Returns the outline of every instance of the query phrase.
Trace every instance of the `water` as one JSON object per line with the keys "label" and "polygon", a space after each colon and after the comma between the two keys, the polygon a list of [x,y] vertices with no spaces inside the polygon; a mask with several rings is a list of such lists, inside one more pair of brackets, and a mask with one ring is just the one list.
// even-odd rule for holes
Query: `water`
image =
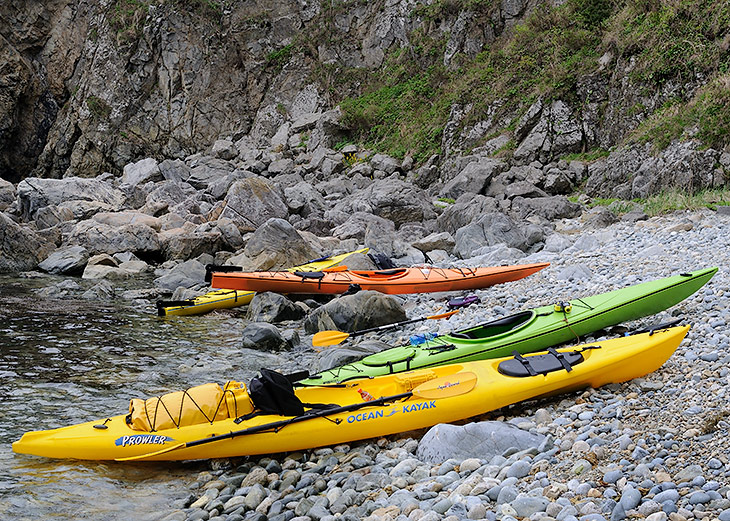
{"label": "water", "polygon": [[[158,519],[171,509],[172,504],[188,495],[188,487],[199,471],[209,468],[205,462],[167,463],[127,463],[54,460],[12,453],[11,444],[27,431],[53,428],[126,412],[130,398],[144,398],[212,381],[223,383],[229,379],[248,381],[263,366],[284,370],[296,369],[295,352],[282,355],[243,351],[239,346],[242,320],[233,314],[215,313],[199,317],[156,317],[153,306],[135,306],[121,298],[106,304],[78,299],[48,300],[38,298],[36,290],[64,280],[59,278],[23,279],[0,275],[0,400],[3,406],[0,412],[0,519],[87,519],[102,520],[129,519]],[[85,288],[91,284],[81,281]]]}

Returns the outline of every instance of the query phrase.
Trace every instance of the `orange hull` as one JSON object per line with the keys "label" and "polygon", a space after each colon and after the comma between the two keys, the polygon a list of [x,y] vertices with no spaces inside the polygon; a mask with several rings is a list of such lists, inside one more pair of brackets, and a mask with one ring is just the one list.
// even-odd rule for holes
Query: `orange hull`
{"label": "orange hull", "polygon": [[373,290],[388,294],[398,294],[451,291],[478,289],[521,279],[547,267],[549,263],[473,268],[401,268],[377,271],[353,270],[312,273],[293,273],[282,271],[252,272],[213,273],[211,287],[260,292],[269,291],[281,293],[314,294],[340,294],[346,292],[350,286],[356,284],[363,290]]}

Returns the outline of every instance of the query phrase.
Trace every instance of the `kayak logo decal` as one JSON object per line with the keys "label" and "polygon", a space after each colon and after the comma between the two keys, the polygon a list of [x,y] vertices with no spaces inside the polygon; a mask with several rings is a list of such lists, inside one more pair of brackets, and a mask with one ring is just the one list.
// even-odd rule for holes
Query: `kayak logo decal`
{"label": "kayak logo decal", "polygon": [[428,409],[434,408],[436,407],[435,400],[428,402],[414,403],[410,405],[403,405],[402,413],[406,413]]}
{"label": "kayak logo decal", "polygon": [[349,423],[360,422],[384,417],[384,410],[378,410],[374,411],[360,413],[353,415],[348,416],[347,421]]}
{"label": "kayak logo decal", "polygon": [[454,382],[448,382],[448,381],[441,385],[437,386],[437,389],[442,390],[459,385],[460,381],[458,380]]}
{"label": "kayak logo decal", "polygon": [[175,441],[173,438],[163,435],[143,434],[133,435],[123,436],[115,440],[115,445],[122,447],[141,445],[162,445],[168,442]]}
{"label": "kayak logo decal", "polygon": [[[396,408],[392,408],[387,410],[379,410],[355,414],[347,417],[347,423],[354,423],[383,418],[389,418],[400,411]],[[436,400],[416,403],[403,405],[400,412],[407,413],[422,411],[428,409],[436,408]]]}

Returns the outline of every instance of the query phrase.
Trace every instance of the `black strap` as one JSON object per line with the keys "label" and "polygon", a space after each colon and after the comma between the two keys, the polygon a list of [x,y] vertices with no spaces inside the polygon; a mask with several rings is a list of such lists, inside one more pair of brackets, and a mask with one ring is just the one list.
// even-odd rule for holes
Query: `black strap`
{"label": "black strap", "polygon": [[515,349],[512,353],[515,359],[521,363],[525,368],[530,376],[535,376],[538,374],[531,365],[530,362],[517,351]]}
{"label": "black strap", "polygon": [[552,347],[548,347],[547,351],[558,359],[564,369],[568,372],[572,372],[572,366],[568,362],[563,354],[563,353],[557,351]]}

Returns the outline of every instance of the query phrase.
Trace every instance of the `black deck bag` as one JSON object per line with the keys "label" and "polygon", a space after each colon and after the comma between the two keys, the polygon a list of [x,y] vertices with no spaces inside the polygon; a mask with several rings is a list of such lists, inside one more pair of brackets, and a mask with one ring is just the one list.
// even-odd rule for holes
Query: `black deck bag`
{"label": "black deck bag", "polygon": [[304,406],[299,398],[295,395],[291,381],[285,375],[269,369],[260,369],[261,376],[252,379],[249,386],[249,394],[254,404],[255,408],[260,410],[263,414],[274,414],[286,416],[299,416],[304,414]]}

